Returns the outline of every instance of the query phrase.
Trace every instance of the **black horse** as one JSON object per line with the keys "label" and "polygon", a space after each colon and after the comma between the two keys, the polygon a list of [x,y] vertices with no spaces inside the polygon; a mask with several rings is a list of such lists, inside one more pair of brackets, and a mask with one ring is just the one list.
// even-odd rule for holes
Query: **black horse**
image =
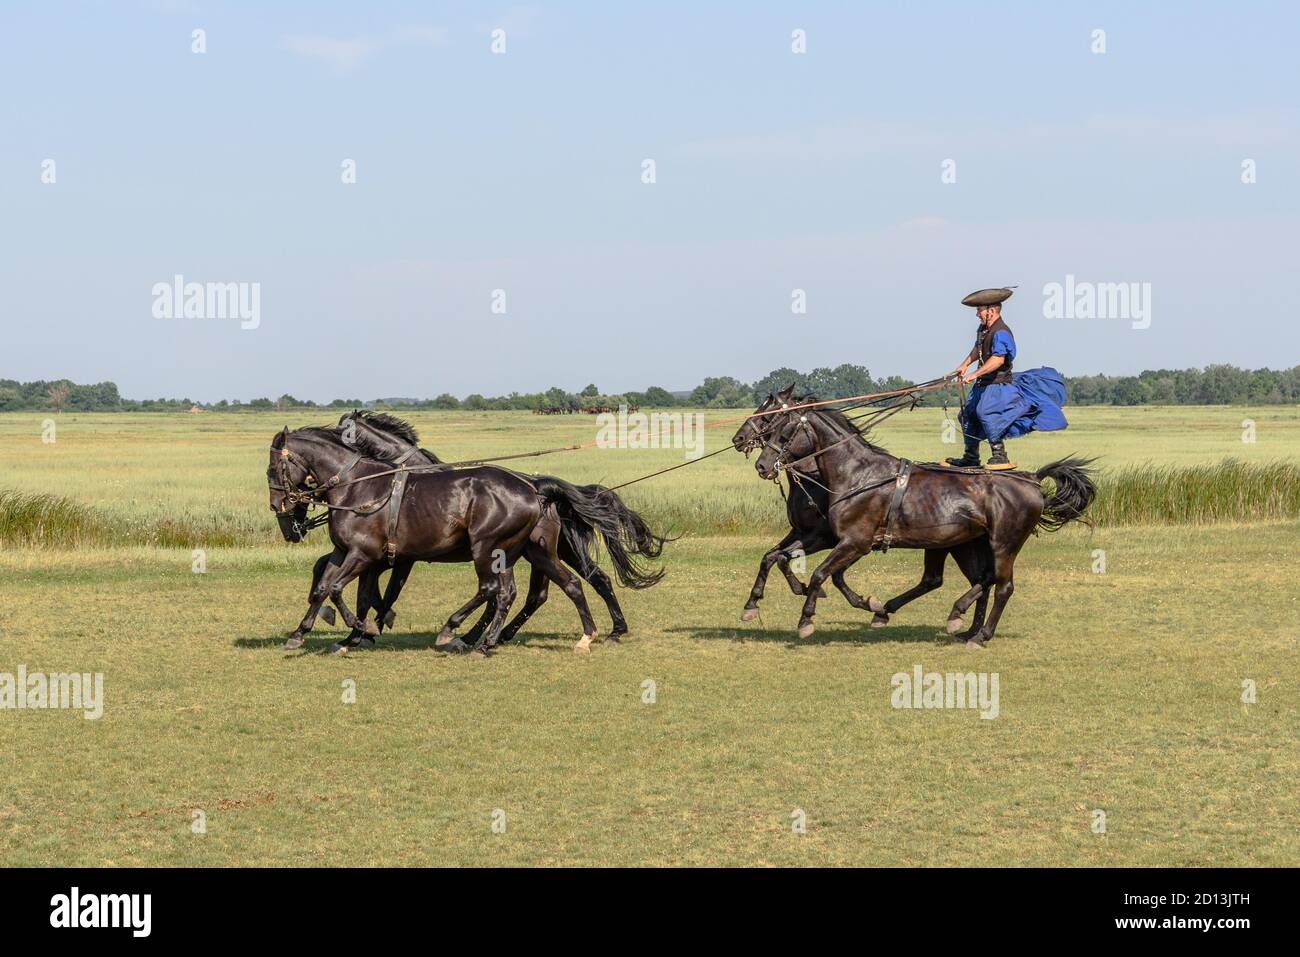
{"label": "black horse", "polygon": [[[774,563],[779,567],[795,595],[806,596],[805,587],[790,568],[790,560],[834,547],[838,539],[828,517],[830,496],[813,460],[785,469],[789,476],[789,492],[785,496],[790,531],[762,557],[755,582],[741,615],[741,621],[749,621],[758,616],[758,603],[763,597],[767,578]],[[926,550],[922,577],[918,585],[883,603],[869,595],[865,600],[845,582],[843,568],[831,574],[832,582],[852,606],[873,612],[871,627],[882,627],[888,623],[889,616],[908,603],[942,586],[945,559],[951,553],[972,586],[986,577],[989,569],[984,557],[987,550],[977,541],[956,546]],[[793,384],[770,395],[741,426],[732,438],[733,447],[747,455],[761,446],[768,419],[778,410],[817,401],[816,396],[795,396]],[[972,637],[983,624],[988,595],[982,593],[976,604],[972,626],[963,637]],[[950,633],[956,633],[961,627],[960,616],[950,616]],[[825,597],[825,589],[819,589],[818,598]]]}
{"label": "black horse", "polygon": [[575,650],[587,650],[596,632],[580,583],[534,534],[547,508],[570,507],[614,530],[615,524],[601,506],[567,483],[539,481],[535,486],[504,470],[488,467],[410,473],[393,523],[388,515],[395,491],[392,467],[345,448],[334,430],[308,427],[291,433],[287,427],[272,440],[267,474],[271,505],[287,541],[302,539],[302,506],[311,501],[329,506],[328,528],[335,547],[311,595],[308,611],[284,647],[300,648],[324,600],[330,599],[351,628],[377,635],[375,624],[353,615],[341,597],[347,582],[391,557],[440,562],[473,562],[479,582],[475,595],[449,618],[434,643],[439,648],[464,651],[468,646],[453,633],[474,609],[496,597],[495,612],[473,649],[484,654],[496,644],[515,593],[513,564],[526,553],[531,564],[562,586],[578,606],[584,629]]}
{"label": "black horse", "polygon": [[[577,487],[580,501],[600,503],[604,511],[593,521],[566,503],[547,510],[538,528],[538,537],[603,598],[613,621],[607,640],[617,643],[629,630],[609,576],[596,563],[594,555],[597,534],[604,543],[620,583],[635,590],[651,587],[661,579],[663,571],[647,572],[640,560],[659,558],[666,539],[658,535],[613,492],[597,484]],[[434,453],[419,446],[419,435],[409,422],[385,413],[354,411],[341,416],[336,431],[344,445],[380,462],[424,469],[446,464]],[[375,607],[379,633],[395,619],[393,609],[415,561],[403,557],[396,559],[381,600],[377,585],[383,566],[373,566],[359,579],[357,616],[364,620],[370,607]],[[498,642],[508,642],[547,599],[550,577],[534,567],[524,608],[503,629]],[[495,612],[495,600],[490,598],[478,623],[464,637],[464,641],[473,645]],[[504,469],[535,486],[540,481],[568,484],[552,476],[533,476]],[[364,631],[354,630],[344,642],[350,646],[373,640]],[[329,559],[328,553],[317,560],[312,583],[313,591]]]}
{"label": "black horse", "polygon": [[[1006,604],[1014,591],[1013,574],[1015,557],[1031,533],[1038,529],[1052,531],[1082,517],[1096,494],[1088,466],[1092,460],[1066,459],[1046,465],[1035,473],[962,470],[907,462],[870,443],[852,422],[840,412],[824,408],[792,408],[761,417],[757,430],[763,450],[755,466],[760,477],[773,480],[781,470],[814,463],[829,492],[827,515],[837,540],[829,555],[810,576],[799,627],[800,638],[812,635],[818,589],[829,575],[846,569],[871,550],[884,547],[939,549],[971,544],[987,552],[989,573],[954,604],[949,620],[959,619],[970,604],[997,587],[987,622],[967,638],[967,646],[982,646],[992,638]],[[1056,488],[1046,497],[1040,482],[1050,477]]]}

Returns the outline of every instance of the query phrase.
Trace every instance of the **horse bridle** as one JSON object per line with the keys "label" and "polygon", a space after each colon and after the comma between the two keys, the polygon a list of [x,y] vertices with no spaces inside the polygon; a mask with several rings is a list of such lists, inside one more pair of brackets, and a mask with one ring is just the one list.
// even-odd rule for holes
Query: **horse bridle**
{"label": "horse bridle", "polygon": [[[278,448],[271,446],[270,451],[279,454],[276,465],[280,484],[268,483],[269,489],[283,492],[282,503],[276,514],[287,515],[299,506],[323,506],[328,511],[304,522],[294,519],[294,527],[301,535],[329,521],[329,512],[335,510],[349,511],[359,515],[369,515],[379,510],[392,496],[392,490],[383,498],[357,506],[333,505],[323,498],[330,490],[374,478],[379,478],[389,473],[348,480],[350,473],[365,456],[357,452],[345,466],[324,482],[318,480],[306,459],[286,446]],[[391,462],[402,470],[409,468],[402,463],[418,451],[418,447],[412,447]],[[289,472],[289,463],[296,465],[305,472],[301,482],[294,484]]]}
{"label": "horse bridle", "polygon": [[780,422],[775,413],[787,413],[789,409],[787,403],[782,403],[779,408],[765,409],[761,407],[750,416],[751,419],[761,415],[767,417],[771,425],[764,429],[755,428],[755,435],[746,438],[745,442],[736,448],[747,456],[754,450],[770,446],[769,437],[779,430]]}
{"label": "horse bridle", "polygon": [[[795,474],[795,465],[811,458],[816,464],[816,459],[826,451],[849,440],[852,436],[847,436],[828,446],[820,448],[817,444],[817,435],[808,423],[807,416],[800,413],[795,427],[782,441],[781,436],[785,430],[780,426],[781,419],[774,417],[774,426],[758,435],[763,440],[760,444],[764,447],[773,449],[776,453],[775,468],[778,472],[785,471]],[[808,432],[813,447],[812,451],[790,462],[785,461],[791,445],[800,432]],[[782,442],[779,447],[767,437],[776,432],[776,438]],[[783,415],[790,415],[794,412],[782,404]]]}

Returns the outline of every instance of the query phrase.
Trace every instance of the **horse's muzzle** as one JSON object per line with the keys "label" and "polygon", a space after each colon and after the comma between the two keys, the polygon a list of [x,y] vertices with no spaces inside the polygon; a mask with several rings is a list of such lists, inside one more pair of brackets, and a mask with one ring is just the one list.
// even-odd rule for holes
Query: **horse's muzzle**
{"label": "horse's muzzle", "polygon": [[306,520],[306,508],[301,506],[290,512],[277,512],[276,516],[282,535],[287,542],[296,543],[304,539],[307,531]]}

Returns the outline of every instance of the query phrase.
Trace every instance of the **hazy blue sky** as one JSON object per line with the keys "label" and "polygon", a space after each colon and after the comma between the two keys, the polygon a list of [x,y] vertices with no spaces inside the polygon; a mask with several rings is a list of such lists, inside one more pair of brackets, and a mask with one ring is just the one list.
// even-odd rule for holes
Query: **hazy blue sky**
{"label": "hazy blue sky", "polygon": [[[4,333],[0,378],[114,379],[127,397],[382,396],[568,388],[688,388],[712,373],[752,380],[773,368],[863,363],[875,373],[930,377],[948,370],[970,343],[974,315],[957,301],[976,287],[1020,283],[1005,315],[1017,334],[1021,366],[1052,365],[1069,374],[1230,363],[1279,367],[1300,363],[1296,281],[1300,259],[1300,5],[1274,4],[569,3],[514,7],[484,3],[161,3],[4,4],[0,10],[0,276]],[[180,273],[188,280],[260,282],[261,324],[153,318],[151,287]],[[1151,322],[1044,319],[1042,286],[1070,275],[1081,281],[1151,283]],[[808,314],[790,313],[794,288],[807,290]],[[507,315],[489,311],[494,288],[506,289]],[[506,30],[506,54],[490,52],[490,31]],[[793,29],[806,30],[807,54],[791,53]],[[191,53],[192,29],[205,29],[207,53]],[[643,159],[657,161],[657,183],[641,183]],[[357,161],[357,183],[341,183],[343,160]],[[1242,184],[1242,160],[1257,162],[1257,183]],[[940,182],[943,160],[956,160],[956,183]],[[1106,53],[1092,53],[1092,30],[1105,30]],[[45,159],[56,161],[54,185],[40,182]]]}

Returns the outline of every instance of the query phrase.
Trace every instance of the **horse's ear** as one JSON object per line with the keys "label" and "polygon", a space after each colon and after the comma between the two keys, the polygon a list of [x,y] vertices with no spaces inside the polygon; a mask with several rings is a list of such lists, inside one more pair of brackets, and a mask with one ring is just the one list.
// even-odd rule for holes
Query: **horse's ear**
{"label": "horse's ear", "polygon": [[784,398],[788,399],[793,393],[795,388],[794,383],[790,383],[780,391],[777,395],[778,398]]}

